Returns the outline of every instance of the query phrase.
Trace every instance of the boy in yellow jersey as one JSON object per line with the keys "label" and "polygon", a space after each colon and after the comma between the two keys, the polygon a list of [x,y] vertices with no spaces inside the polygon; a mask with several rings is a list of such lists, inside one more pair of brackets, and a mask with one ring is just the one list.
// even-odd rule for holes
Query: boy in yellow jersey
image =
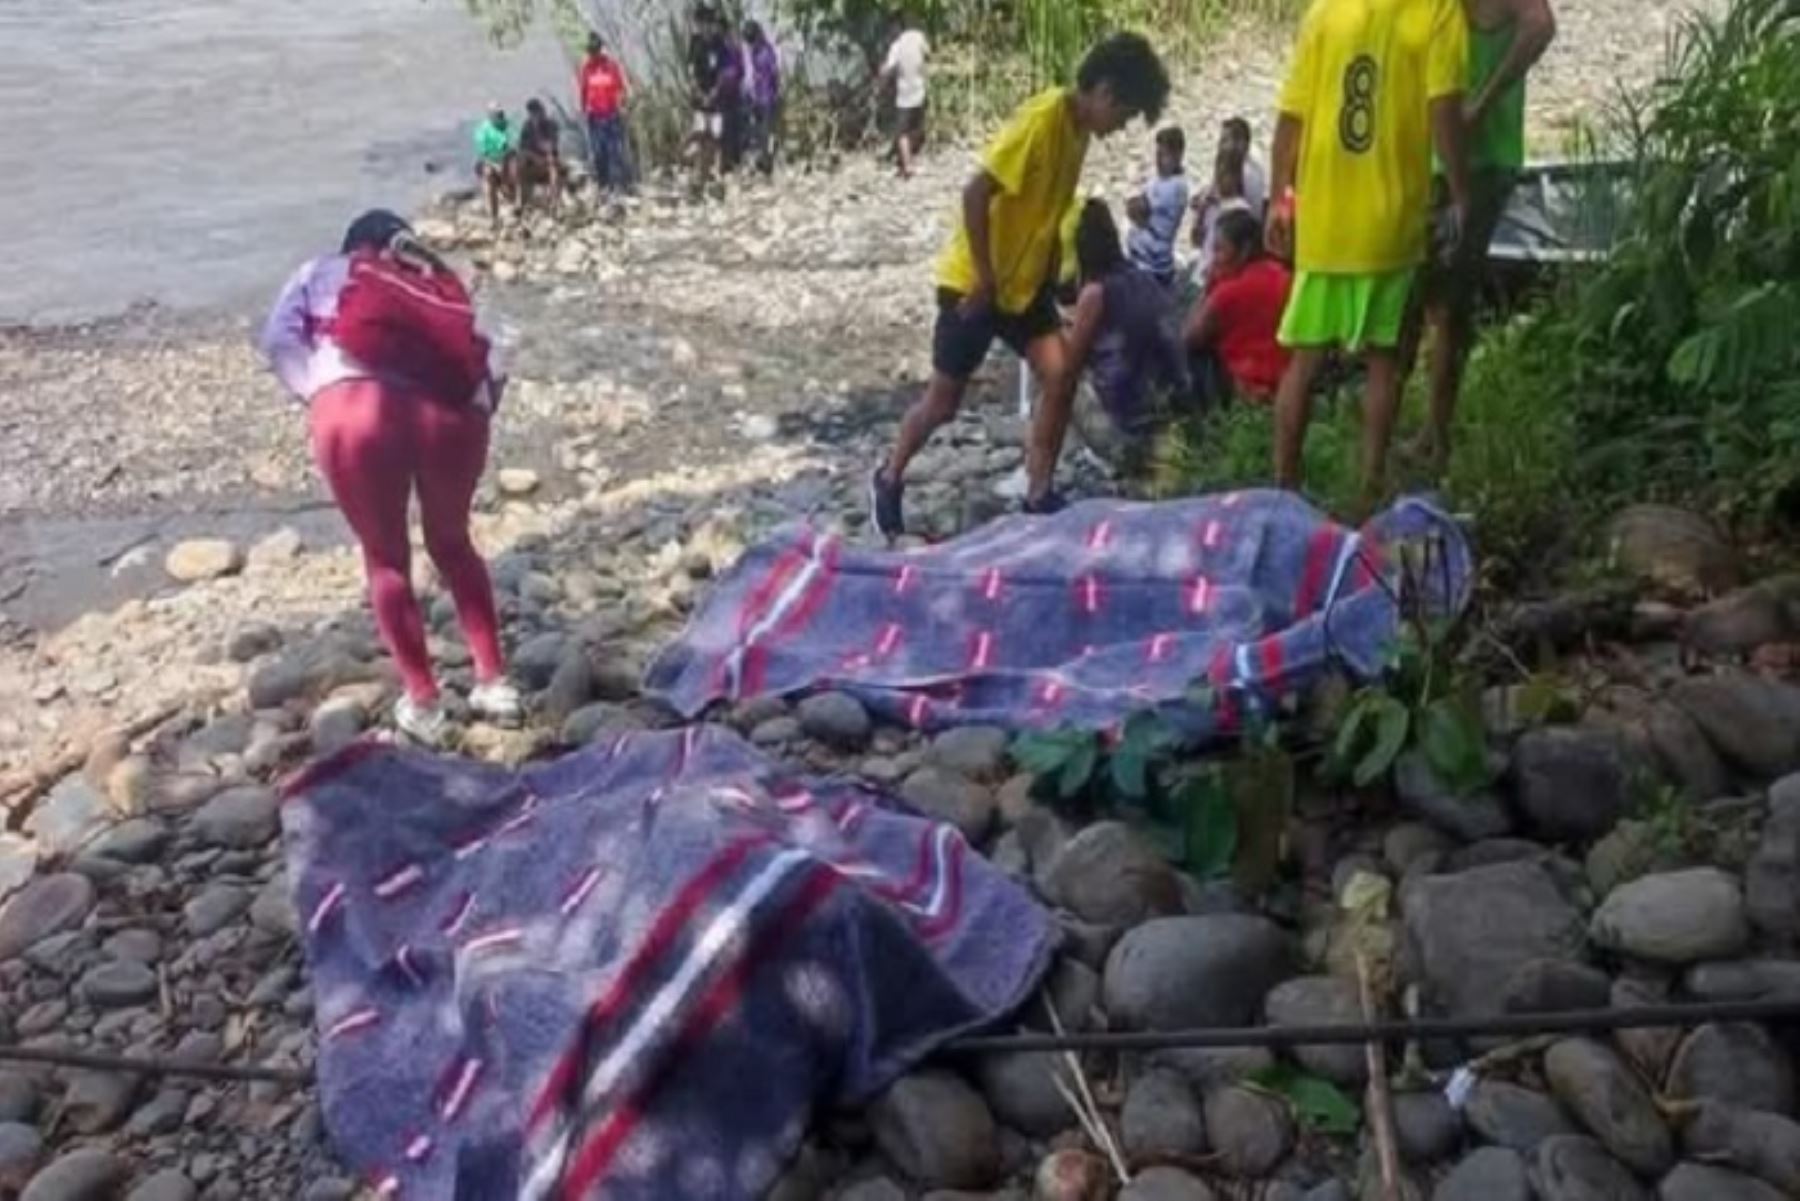
{"label": "boy in yellow jersey", "polygon": [[1312,387],[1330,347],[1363,355],[1367,373],[1361,463],[1364,510],[1379,497],[1399,393],[1397,350],[1410,291],[1427,251],[1434,142],[1446,169],[1451,243],[1468,207],[1461,104],[1467,73],[1467,24],[1458,0],[1315,0],[1303,18],[1292,63],[1279,102],[1267,242],[1277,255],[1293,254],[1297,272],[1278,338],[1294,352],[1276,398],[1275,471],[1278,486],[1297,489]]}
{"label": "boy in yellow jersey", "polygon": [[1095,46],[1080,65],[1075,88],[1055,87],[1025,102],[989,145],[962,195],[961,222],[937,264],[938,315],[933,338],[933,376],[923,397],[905,414],[892,455],[871,477],[871,518],[876,529],[890,540],[904,532],[902,492],[906,466],[937,428],[955,416],[969,381],[998,337],[1028,361],[1043,393],[1028,441],[1026,511],[1052,512],[1061,502],[1050,486],[1068,422],[1075,383],[1052,294],[1058,274],[1061,224],[1075,193],[1090,136],[1108,136],[1141,114],[1153,125],[1166,102],[1170,84],[1164,66],[1143,36],[1118,33]]}
{"label": "boy in yellow jersey", "polygon": [[1419,302],[1410,311],[1403,356],[1410,371],[1424,325],[1433,331],[1429,368],[1430,416],[1421,447],[1434,475],[1447,467],[1452,423],[1463,366],[1472,339],[1475,305],[1484,275],[1489,245],[1525,162],[1525,77],[1554,40],[1557,24],[1548,0],[1462,0],[1470,28],[1468,89],[1463,112],[1469,180],[1469,212],[1454,255],[1428,266],[1421,281]]}

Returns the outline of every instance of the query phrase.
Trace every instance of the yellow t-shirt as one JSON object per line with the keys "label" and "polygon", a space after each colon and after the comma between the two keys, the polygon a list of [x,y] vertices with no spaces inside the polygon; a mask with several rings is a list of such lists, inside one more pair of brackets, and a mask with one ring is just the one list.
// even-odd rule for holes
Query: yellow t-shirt
{"label": "yellow t-shirt", "polygon": [[[1022,313],[1049,281],[1050,265],[1059,243],[1060,223],[1078,185],[1089,137],[1076,125],[1066,88],[1052,88],[1025,102],[989,145],[981,158],[982,168],[998,182],[999,189],[990,202],[989,247],[996,286],[995,308],[1004,313]],[[978,276],[963,222],[959,218],[955,234],[937,263],[937,286],[965,293],[976,287]]]}
{"label": "yellow t-shirt", "polygon": [[1314,0],[1302,21],[1293,61],[1279,101],[1280,111],[1304,122],[1296,180],[1297,268],[1321,273],[1380,273],[1417,265],[1426,254],[1432,166],[1429,102],[1464,91],[1467,76],[1468,32],[1460,0]]}

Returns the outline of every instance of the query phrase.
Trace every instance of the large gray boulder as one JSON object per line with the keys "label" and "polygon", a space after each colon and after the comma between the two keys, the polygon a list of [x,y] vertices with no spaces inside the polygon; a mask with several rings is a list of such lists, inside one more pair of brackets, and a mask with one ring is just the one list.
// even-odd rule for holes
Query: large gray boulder
{"label": "large gray boulder", "polygon": [[[1276,986],[1267,996],[1264,1007],[1267,1020],[1272,1026],[1308,1026],[1358,1023],[1363,1017],[1357,986],[1336,976],[1316,975],[1293,978]],[[1367,1062],[1364,1048],[1356,1045],[1306,1045],[1294,1047],[1291,1053],[1306,1069],[1341,1084],[1360,1085],[1367,1079]]]}
{"label": "large gray boulder", "polygon": [[1112,1022],[1123,1029],[1173,1030],[1192,1027],[1245,1025],[1253,1021],[1268,990],[1289,973],[1291,960],[1287,938],[1279,926],[1264,918],[1238,914],[1158,918],[1130,930],[1108,956],[1103,979],[1104,1008]]}
{"label": "large gray boulder", "polygon": [[977,1065],[976,1075],[992,1111],[1001,1123],[1032,1137],[1046,1138],[1077,1124],[1078,1120],[1055,1084],[1059,1074],[1068,1074],[1061,1055],[1054,1052],[1005,1052],[982,1056]]}
{"label": "large gray boulder", "polygon": [[927,1187],[973,1189],[992,1184],[1000,1168],[995,1122],[981,1096],[959,1078],[943,1071],[926,1070],[902,1078],[876,1099],[868,1112],[877,1146],[909,1178]]}
{"label": "large gray boulder", "polygon": [[1714,1165],[1694,1163],[1681,1163],[1658,1184],[1657,1201],[1784,1201],[1785,1194],[1757,1178]]}
{"label": "large gray boulder", "polygon": [[1774,784],[1769,793],[1769,814],[1757,848],[1746,866],[1744,879],[1746,910],[1751,921],[1764,936],[1789,944],[1800,939],[1800,775],[1791,775]]}
{"label": "large gray boulder", "polygon": [[1723,595],[1686,615],[1683,630],[1684,641],[1704,654],[1720,657],[1748,655],[1764,644],[1789,641],[1800,628],[1800,575],[1790,574],[1765,580]]}
{"label": "large gray boulder", "polygon": [[1505,1081],[1484,1079],[1477,1082],[1466,1103],[1464,1113],[1468,1124],[1482,1140],[1529,1155],[1547,1139],[1579,1132],[1569,1116],[1553,1098],[1541,1092]]}
{"label": "large gray boulder", "polygon": [[78,927],[96,903],[94,886],[87,877],[74,873],[58,873],[36,878],[0,905],[0,962],[13,958],[41,940]]}
{"label": "large gray boulder", "polygon": [[1728,1164],[1766,1181],[1792,1197],[1800,1196],[1800,1123],[1781,1115],[1745,1108],[1718,1100],[1705,1100],[1687,1116],[1681,1132],[1683,1145],[1690,1156]]}
{"label": "large gray boulder", "polygon": [[1590,924],[1590,936],[1599,946],[1642,959],[1678,965],[1733,956],[1745,947],[1750,933],[1743,896],[1736,877],[1716,868],[1703,867],[1644,876],[1616,887],[1595,913]]}
{"label": "large gray boulder", "polygon": [[1545,1074],[1557,1098],[1612,1154],[1641,1175],[1653,1177],[1667,1170],[1675,1160],[1672,1140],[1649,1090],[1607,1046],[1588,1038],[1568,1038],[1553,1044],[1544,1058]]}
{"label": "large gray boulder", "polygon": [[1608,522],[1607,541],[1610,558],[1623,570],[1658,587],[1687,596],[1716,593],[1735,586],[1740,576],[1740,559],[1714,523],[1699,514],[1672,506],[1656,504],[1635,504],[1620,511]]}
{"label": "large gray boulder", "polygon": [[1431,1195],[1431,1201],[1530,1201],[1531,1193],[1524,1160],[1517,1151],[1501,1147],[1481,1147],[1472,1152],[1459,1162],[1438,1184]]}
{"label": "large gray boulder", "polygon": [[1670,1064],[1664,1090],[1669,1096],[1681,1099],[1713,1099],[1778,1114],[1793,1114],[1796,1104],[1796,1083],[1793,1062],[1762,1026],[1751,1023],[1705,1023],[1683,1037]]}
{"label": "large gray boulder", "polygon": [[1527,826],[1537,837],[1550,842],[1586,840],[1602,835],[1631,810],[1634,773],[1643,769],[1623,738],[1609,729],[1576,726],[1539,728],[1521,737],[1513,752],[1514,800]]}
{"label": "large gray boulder", "polygon": [[1259,1179],[1268,1175],[1287,1155],[1293,1147],[1295,1132],[1289,1110],[1283,1102],[1265,1093],[1231,1085],[1208,1093],[1203,1104],[1207,1134],[1218,1169],[1227,1175],[1243,1179]]}
{"label": "large gray boulder", "polygon": [[1684,679],[1671,690],[1670,698],[1693,719],[1714,746],[1731,765],[1757,778],[1772,779],[1800,768],[1800,689],[1738,671]]}
{"label": "large gray boulder", "polygon": [[1197,1157],[1205,1154],[1208,1146],[1205,1122],[1199,1102],[1183,1075],[1169,1069],[1154,1069],[1139,1077],[1130,1087],[1120,1117],[1120,1130],[1124,1152],[1135,1160],[1143,1161],[1172,1156]]}
{"label": "large gray boulder", "polygon": [[1059,847],[1037,874],[1038,887],[1047,900],[1086,921],[1106,925],[1132,926],[1154,917],[1178,915],[1183,910],[1180,880],[1165,858],[1122,822],[1108,821],[1091,824]]}
{"label": "large gray boulder", "polygon": [[1463,1017],[1501,1012],[1513,974],[1537,959],[1579,959],[1584,947],[1581,918],[1548,869],[1540,862],[1517,859],[1452,874],[1415,877],[1401,892],[1404,924],[1428,1001],[1435,1010]]}
{"label": "large gray boulder", "polygon": [[1649,1194],[1626,1167],[1610,1156],[1602,1145],[1593,1139],[1579,1136],[1561,1136],[1545,1140],[1532,1157],[1530,1177],[1538,1201],[1649,1201]]}

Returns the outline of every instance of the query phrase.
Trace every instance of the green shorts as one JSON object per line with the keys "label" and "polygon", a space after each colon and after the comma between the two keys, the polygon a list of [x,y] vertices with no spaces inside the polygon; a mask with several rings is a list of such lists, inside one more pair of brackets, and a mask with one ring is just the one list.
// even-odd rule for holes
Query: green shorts
{"label": "green shorts", "polygon": [[1278,340],[1285,347],[1314,348],[1336,346],[1355,353],[1368,347],[1393,348],[1399,345],[1410,293],[1417,268],[1409,267],[1386,273],[1341,274],[1300,271],[1296,275],[1278,333]]}

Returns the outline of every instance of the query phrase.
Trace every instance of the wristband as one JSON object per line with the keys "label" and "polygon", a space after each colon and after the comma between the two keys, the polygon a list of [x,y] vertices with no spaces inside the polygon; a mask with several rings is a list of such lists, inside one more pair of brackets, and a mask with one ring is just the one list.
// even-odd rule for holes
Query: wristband
{"label": "wristband", "polygon": [[1296,201],[1295,190],[1291,187],[1287,187],[1282,193],[1275,203],[1275,213],[1285,219],[1292,219],[1295,213]]}

